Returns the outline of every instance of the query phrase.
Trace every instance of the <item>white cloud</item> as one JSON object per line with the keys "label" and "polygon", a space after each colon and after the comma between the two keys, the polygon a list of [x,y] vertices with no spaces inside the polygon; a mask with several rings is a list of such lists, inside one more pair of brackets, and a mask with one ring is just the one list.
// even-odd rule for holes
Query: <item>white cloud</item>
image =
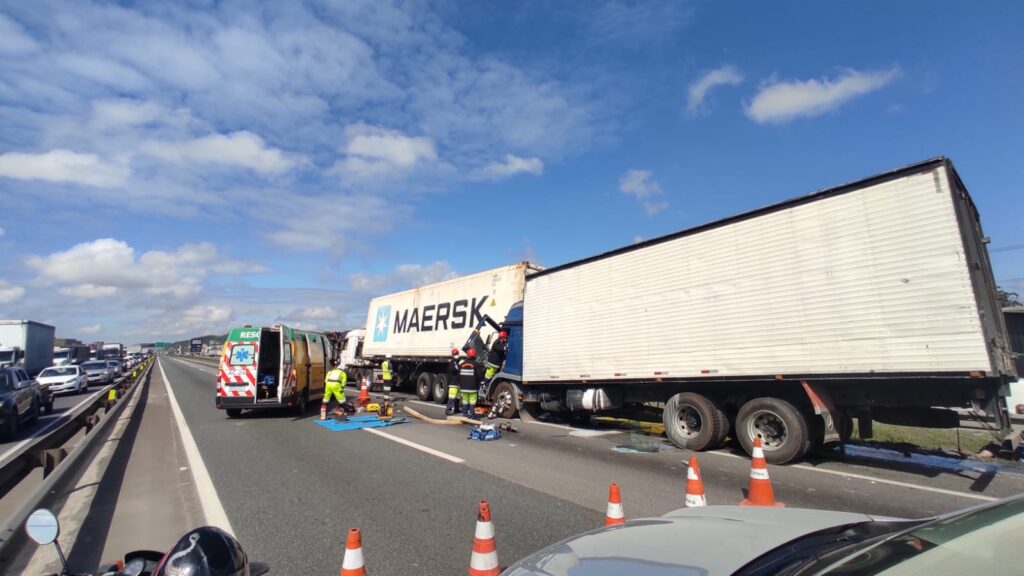
{"label": "white cloud", "polygon": [[94,334],[100,332],[103,327],[99,324],[95,324],[93,325],[85,326],[78,328],[78,332],[89,334]]}
{"label": "white cloud", "polygon": [[311,320],[335,319],[338,315],[332,306],[323,306],[321,307],[310,307],[298,311],[295,315],[301,318]]}
{"label": "white cloud", "polygon": [[379,196],[351,193],[336,193],[329,197],[312,195],[276,194],[270,192],[260,194],[252,206],[253,217],[264,218],[271,217],[277,229],[266,235],[272,242],[298,251],[329,251],[339,255],[348,250],[351,244],[392,229],[394,225],[410,217],[409,206]]}
{"label": "white cloud", "polygon": [[97,299],[108,298],[117,295],[121,289],[115,286],[97,286],[93,284],[83,284],[75,286],[60,288],[59,291],[63,295],[78,299]]}
{"label": "white cloud", "polygon": [[620,191],[637,199],[641,204],[648,216],[652,216],[668,207],[668,202],[655,200],[662,195],[661,185],[653,177],[653,173],[649,171],[630,169],[620,178],[619,185]]}
{"label": "white cloud", "polygon": [[542,174],[544,170],[544,164],[542,160],[536,157],[524,158],[510,154],[506,154],[503,162],[491,162],[480,171],[479,176],[485,179],[503,179],[517,174],[524,173],[538,175]]}
{"label": "white cloud", "polygon": [[734,66],[728,65],[723,65],[718,68],[707,72],[689,86],[688,93],[687,112],[692,115],[697,114],[701,109],[708,92],[716,87],[725,85],[734,86],[743,82],[744,78]]}
{"label": "white cloud", "polygon": [[21,180],[40,180],[52,182],[80,184],[97,187],[116,187],[125,182],[131,172],[127,167],[102,161],[96,154],[78,153],[68,150],[56,149],[48,152],[38,154],[11,152],[0,154],[0,176]]}
{"label": "white cloud", "polygon": [[0,13],[0,53],[11,55],[20,55],[37,51],[39,48],[38,44],[27,34],[19,23]]}
{"label": "white cloud", "polygon": [[276,174],[285,172],[296,166],[300,161],[275,148],[267,147],[261,137],[245,130],[226,135],[214,134],[180,142],[148,142],[143,147],[143,152],[171,162],[180,163],[217,164],[246,168],[262,174]]}
{"label": "white cloud", "polygon": [[397,266],[392,273],[381,275],[374,275],[354,274],[349,277],[350,284],[353,290],[359,292],[380,292],[386,289],[391,290],[399,290],[426,285],[458,277],[458,272],[454,272],[446,261],[437,261],[427,265],[413,264],[404,264]]}
{"label": "white cloud", "polygon": [[814,117],[836,109],[852,99],[880,89],[888,84],[900,74],[898,67],[886,70],[863,72],[850,69],[834,79],[818,79],[786,81],[771,81],[764,85],[746,108],[746,115],[752,120],[758,123],[782,123],[798,117]]}
{"label": "white cloud", "polygon": [[407,136],[399,131],[358,123],[346,127],[345,134],[346,142],[342,149],[345,157],[336,163],[333,170],[342,175],[348,183],[398,176],[422,164],[436,161],[438,157],[434,142],[430,138]]}
{"label": "white cloud", "polygon": [[6,281],[0,279],[0,305],[9,304],[19,300],[24,296],[25,292],[23,287],[12,285]]}
{"label": "white cloud", "polygon": [[53,253],[47,256],[30,256],[26,263],[39,274],[37,280],[43,286],[57,285],[63,295],[81,299],[107,298],[125,292],[147,296],[172,296],[180,299],[198,294],[202,289],[202,281],[210,275],[221,274],[253,273],[266,271],[262,266],[229,260],[221,256],[211,243],[185,244],[173,252],[153,250],[137,256],[134,249],[125,242],[108,238],[79,244],[67,250]]}
{"label": "white cloud", "polygon": [[92,102],[92,121],[101,127],[120,126],[140,126],[161,120],[171,113],[157,102],[121,98],[117,99],[96,100]]}

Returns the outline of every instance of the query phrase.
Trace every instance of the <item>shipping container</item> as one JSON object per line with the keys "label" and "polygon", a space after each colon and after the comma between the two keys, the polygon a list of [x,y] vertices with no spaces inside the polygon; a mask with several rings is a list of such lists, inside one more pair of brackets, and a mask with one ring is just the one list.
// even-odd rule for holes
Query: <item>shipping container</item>
{"label": "shipping container", "polygon": [[649,403],[663,404],[666,433],[677,445],[697,449],[714,448],[731,432],[749,452],[754,437],[761,438],[771,462],[798,459],[813,446],[849,435],[852,415],[896,423],[944,427],[955,420],[956,412],[934,408],[973,406],[995,412],[1002,427],[1008,421],[1000,398],[1015,372],[978,214],[950,160],[939,158],[539,272],[528,277],[524,299],[504,320],[512,333],[504,369],[487,389],[489,401],[501,401],[506,416],[519,408],[589,413]]}

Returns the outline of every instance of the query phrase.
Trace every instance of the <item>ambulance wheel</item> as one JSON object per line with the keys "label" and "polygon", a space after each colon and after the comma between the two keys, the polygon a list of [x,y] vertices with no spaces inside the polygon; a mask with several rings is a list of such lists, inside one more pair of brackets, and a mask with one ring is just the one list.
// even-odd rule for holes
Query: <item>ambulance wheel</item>
{"label": "ambulance wheel", "polygon": [[226,414],[228,418],[238,418],[241,414],[242,410],[240,409],[225,409]]}
{"label": "ambulance wheel", "polygon": [[439,404],[446,404],[448,397],[448,383],[446,374],[439,374],[434,376],[433,389],[433,397],[435,402]]}
{"label": "ambulance wheel", "polygon": [[686,392],[677,394],[667,402],[663,411],[663,422],[666,434],[673,444],[681,448],[698,451],[717,448],[722,444],[729,430],[728,420],[724,412],[709,398],[699,394]]}
{"label": "ambulance wheel", "polygon": [[432,374],[424,372],[418,376],[416,383],[416,393],[418,398],[422,401],[429,401],[431,397],[434,378]]}
{"label": "ambulance wheel", "polygon": [[308,408],[308,399],[309,393],[308,388],[302,392],[299,399],[294,408],[295,412],[299,415],[303,415],[307,412]]}

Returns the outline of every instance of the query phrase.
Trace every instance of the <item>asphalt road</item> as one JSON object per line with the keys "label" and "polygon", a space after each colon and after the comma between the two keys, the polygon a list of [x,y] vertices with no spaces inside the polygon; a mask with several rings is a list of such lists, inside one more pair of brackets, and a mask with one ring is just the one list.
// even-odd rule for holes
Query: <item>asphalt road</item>
{"label": "asphalt road", "polygon": [[[465,572],[470,554],[477,500],[490,500],[502,566],[563,538],[601,525],[610,481],[621,484],[626,518],[659,515],[682,506],[687,462],[693,453],[667,445],[663,440],[626,431],[580,428],[544,423],[517,423],[521,431],[489,443],[466,440],[467,427],[434,425],[417,420],[371,433],[365,431],[331,432],[315,424],[316,414],[254,413],[232,421],[213,407],[215,366],[165,358],[161,361],[231,524],[253,558],[270,563],[275,574],[326,573],[340,568],[346,530],[361,527],[368,569],[374,574],[450,574]],[[830,459],[769,468],[777,498],[792,507],[844,510],[891,516],[920,517],[953,510],[1024,491],[1024,476],[982,463],[953,471],[924,467]],[[749,460],[735,448],[698,454],[709,504],[732,504],[742,500],[749,476]],[[441,407],[409,400],[407,405],[435,417],[443,417]],[[407,443],[435,451],[428,454]]]}
{"label": "asphalt road", "polygon": [[39,419],[32,423],[21,423],[17,437],[13,440],[6,440],[0,444],[0,461],[3,461],[10,452],[24,441],[40,435],[48,431],[58,423],[78,405],[92,399],[95,394],[99,394],[99,390],[107,385],[91,385],[86,392],[71,394],[63,393],[54,397],[54,411],[50,414],[46,414],[42,411]]}

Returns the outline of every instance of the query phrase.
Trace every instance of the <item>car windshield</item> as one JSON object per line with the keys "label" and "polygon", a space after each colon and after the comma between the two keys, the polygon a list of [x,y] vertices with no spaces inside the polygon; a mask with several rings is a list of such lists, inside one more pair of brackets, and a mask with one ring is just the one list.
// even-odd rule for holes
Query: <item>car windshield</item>
{"label": "car windshield", "polygon": [[57,359],[63,359],[68,358],[68,357],[70,353],[68,350],[62,350],[58,351],[54,351],[54,358]]}
{"label": "car windshield", "polygon": [[0,351],[0,362],[8,362],[13,361],[14,351]]}
{"label": "car windshield", "polygon": [[931,576],[960,575],[974,573],[995,576],[1020,574],[1024,561],[1024,497],[929,522],[900,533],[868,547],[859,553],[848,557],[822,574],[841,576],[898,576],[924,574]]}
{"label": "car windshield", "polygon": [[43,370],[39,376],[41,378],[50,377],[71,376],[76,374],[76,369],[72,367],[52,367]]}
{"label": "car windshield", "polygon": [[97,361],[98,362],[87,362],[82,365],[83,369],[88,370],[92,370],[103,369],[107,368],[107,364],[105,362],[101,362]]}

